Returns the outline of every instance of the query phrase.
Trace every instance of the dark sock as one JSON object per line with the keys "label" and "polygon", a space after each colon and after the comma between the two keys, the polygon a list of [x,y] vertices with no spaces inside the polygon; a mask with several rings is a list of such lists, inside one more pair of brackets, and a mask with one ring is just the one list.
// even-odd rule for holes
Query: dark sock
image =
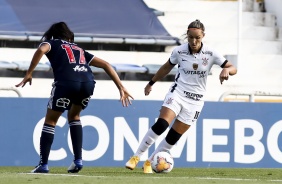
{"label": "dark sock", "polygon": [[82,147],[83,137],[82,126],[80,120],[73,120],[75,121],[70,121],[69,124],[70,128],[70,132],[72,143],[74,156],[74,160],[81,159],[82,159]]}
{"label": "dark sock", "polygon": [[157,135],[161,135],[169,126],[169,124],[165,119],[159,118],[158,119],[156,122],[151,128],[155,134],[156,133]]}
{"label": "dark sock", "polygon": [[167,143],[171,145],[175,145],[180,138],[181,138],[182,134],[180,134],[177,132],[172,128],[171,128],[168,133],[165,139]]}
{"label": "dark sock", "polygon": [[48,164],[48,159],[51,147],[51,146],[53,142],[55,131],[55,127],[51,125],[45,124],[44,124],[41,135],[40,142],[40,163],[41,165]]}

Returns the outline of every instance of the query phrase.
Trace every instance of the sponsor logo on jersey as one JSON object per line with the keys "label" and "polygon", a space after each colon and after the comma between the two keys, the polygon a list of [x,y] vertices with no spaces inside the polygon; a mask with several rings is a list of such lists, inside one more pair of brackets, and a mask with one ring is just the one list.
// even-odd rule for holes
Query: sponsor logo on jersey
{"label": "sponsor logo on jersey", "polygon": [[75,70],[73,71],[82,72],[86,72],[89,70],[84,66],[76,65],[73,69]]}
{"label": "sponsor logo on jersey", "polygon": [[204,78],[206,75],[206,71],[191,71],[183,69],[183,72],[188,75],[198,75],[200,79],[201,78]]}
{"label": "sponsor logo on jersey", "polygon": [[185,91],[184,90],[185,97],[186,97],[193,100],[198,101],[203,97],[203,95],[189,92]]}
{"label": "sponsor logo on jersey", "polygon": [[203,62],[202,61],[202,65],[206,66],[208,64],[208,60],[210,59],[207,58],[202,58]]}
{"label": "sponsor logo on jersey", "polygon": [[213,54],[213,52],[209,51],[202,51],[202,53],[208,55],[212,56]]}
{"label": "sponsor logo on jersey", "polygon": [[186,50],[182,50],[184,51],[177,51],[179,55],[180,54],[184,54],[188,55],[188,51]]}
{"label": "sponsor logo on jersey", "polygon": [[196,70],[198,69],[198,64],[197,63],[193,63],[193,69]]}
{"label": "sponsor logo on jersey", "polygon": [[206,73],[206,71],[191,71],[183,69],[183,70],[185,74],[196,75],[205,75]]}

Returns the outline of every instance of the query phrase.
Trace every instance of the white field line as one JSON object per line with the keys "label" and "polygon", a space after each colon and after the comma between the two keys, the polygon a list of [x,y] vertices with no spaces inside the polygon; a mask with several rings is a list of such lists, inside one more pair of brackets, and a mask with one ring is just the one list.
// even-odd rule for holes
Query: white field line
{"label": "white field line", "polygon": [[91,176],[85,175],[71,174],[58,174],[44,173],[20,173],[18,174],[29,175],[38,175],[53,176],[59,176],[74,177],[96,177],[94,178],[103,177],[108,177],[106,176]]}
{"label": "white field line", "polygon": [[[189,179],[193,179],[206,180],[217,180],[234,181],[260,181],[257,179],[253,179],[235,178],[222,178],[204,177],[168,177],[161,177],[153,176],[155,177],[150,177],[150,179],[154,179],[169,178]],[[104,175],[96,176],[81,175],[75,174],[60,174],[42,173],[18,173],[20,174],[33,175],[37,175],[54,176],[58,176],[75,177],[84,177],[101,178],[130,178],[132,177],[114,176],[102,176]],[[282,180],[266,180],[264,181],[277,182],[282,182]],[[134,176],[134,178],[143,178],[144,180],[144,177],[140,176]]]}

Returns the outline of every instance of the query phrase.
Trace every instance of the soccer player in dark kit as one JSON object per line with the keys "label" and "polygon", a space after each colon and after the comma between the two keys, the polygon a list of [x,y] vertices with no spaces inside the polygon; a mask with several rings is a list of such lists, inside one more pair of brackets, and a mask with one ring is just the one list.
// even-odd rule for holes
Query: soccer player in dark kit
{"label": "soccer player in dark kit", "polygon": [[51,91],[51,95],[47,106],[47,110],[40,140],[40,160],[39,165],[35,167],[36,168],[30,172],[37,173],[49,173],[48,162],[48,158],[54,137],[56,124],[59,118],[65,110],[68,110],[67,116],[69,125],[74,155],[74,159],[68,169],[68,172],[73,173],[77,173],[83,168],[82,157],[82,150],[83,136],[82,125],[80,119],[80,112],[86,108],[93,93],[95,85],[94,77],[91,69],[89,65],[104,69],[116,85],[120,94],[120,101],[124,107],[130,105],[133,98],[122,84],[118,75],[109,63],[89,53],[74,43],[74,34],[68,27],[66,23],[62,22],[58,22],[53,24],[44,34],[42,38],[42,42],[34,54],[29,67],[24,78],[16,87],[24,87],[26,83],[32,84],[32,73],[42,57],[45,54],[50,61],[54,76],[54,80],[53,87]]}

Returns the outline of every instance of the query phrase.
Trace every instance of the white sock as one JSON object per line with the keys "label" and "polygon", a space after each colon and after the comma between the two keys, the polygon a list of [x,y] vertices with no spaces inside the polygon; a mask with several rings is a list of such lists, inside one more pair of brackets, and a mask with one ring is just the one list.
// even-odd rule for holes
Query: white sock
{"label": "white sock", "polygon": [[159,152],[162,151],[168,151],[175,145],[172,145],[168,144],[166,140],[164,139],[166,138],[164,138],[153,153],[152,153],[148,159],[148,160],[152,160],[154,155]]}
{"label": "white sock", "polygon": [[143,154],[143,153],[147,151],[152,144],[156,141],[159,136],[155,133],[154,133],[152,129],[150,128],[144,137],[137,150],[135,154],[134,155],[134,156],[138,156],[140,158]]}

